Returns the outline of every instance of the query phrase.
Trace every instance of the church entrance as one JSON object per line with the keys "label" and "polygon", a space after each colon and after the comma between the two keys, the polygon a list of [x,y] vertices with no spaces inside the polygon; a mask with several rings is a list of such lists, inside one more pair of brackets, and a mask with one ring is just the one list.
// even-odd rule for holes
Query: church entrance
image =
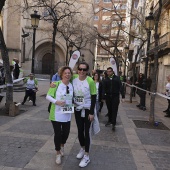
{"label": "church entrance", "polygon": [[44,55],[42,59],[42,74],[50,74],[51,73],[51,69],[53,68],[51,68],[53,60],[53,57],[51,53],[48,53]]}

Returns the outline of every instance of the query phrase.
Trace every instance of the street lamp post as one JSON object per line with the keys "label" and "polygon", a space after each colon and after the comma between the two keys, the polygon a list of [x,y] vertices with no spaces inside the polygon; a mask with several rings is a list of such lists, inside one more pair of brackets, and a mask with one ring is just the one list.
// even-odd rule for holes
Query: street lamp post
{"label": "street lamp post", "polygon": [[154,26],[154,19],[152,11],[151,13],[150,11],[149,16],[145,17],[145,22],[147,33],[147,55],[146,53],[147,56],[145,62],[145,74],[144,72],[145,78],[145,82],[147,78],[148,66],[149,57],[148,50],[149,52],[150,42],[151,30],[153,30]]}
{"label": "street lamp post", "polygon": [[32,57],[32,61],[31,72],[34,73],[34,66],[35,52],[35,42],[36,28],[38,28],[40,17],[41,16],[37,14],[37,10],[36,12],[35,10],[33,14],[31,14],[31,23],[33,30],[33,42]]}

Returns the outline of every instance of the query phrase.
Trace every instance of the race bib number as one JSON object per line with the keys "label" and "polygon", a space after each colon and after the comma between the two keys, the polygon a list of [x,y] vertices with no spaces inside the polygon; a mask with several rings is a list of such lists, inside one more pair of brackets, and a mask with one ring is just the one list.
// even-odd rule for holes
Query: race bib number
{"label": "race bib number", "polygon": [[74,98],[74,102],[78,104],[84,104],[84,97],[82,96],[77,96],[75,97]]}
{"label": "race bib number", "polygon": [[61,112],[64,114],[69,113],[74,113],[74,106],[73,105],[69,106],[65,105],[67,106],[65,106],[61,108]]}

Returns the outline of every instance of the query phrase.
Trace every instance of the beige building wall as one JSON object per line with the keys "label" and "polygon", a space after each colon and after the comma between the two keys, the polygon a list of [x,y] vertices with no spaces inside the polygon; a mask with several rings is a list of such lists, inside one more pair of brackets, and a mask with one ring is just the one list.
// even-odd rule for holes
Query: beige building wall
{"label": "beige building wall", "polygon": [[[169,14],[170,8],[170,2],[168,1],[162,1],[163,3],[162,11],[160,20],[159,24],[159,28],[158,31],[160,39],[159,41],[159,45],[167,44],[163,48],[159,48],[163,51],[158,53],[160,54],[158,62],[159,63],[158,67],[157,90],[159,92],[164,92],[165,90],[165,86],[167,82],[166,78],[169,74],[170,76],[170,43],[169,45],[170,35],[169,33],[170,29],[170,24],[169,26],[170,20],[170,12]],[[153,13],[157,13],[156,12],[158,9],[158,0],[147,0],[146,2],[147,6],[146,13],[148,15],[150,11],[150,7],[153,6]],[[151,43],[154,43],[154,32],[152,31],[151,39]],[[152,73],[154,73],[153,68],[153,64],[151,67],[151,64],[149,69],[150,69]],[[165,3],[167,4],[164,4]]]}

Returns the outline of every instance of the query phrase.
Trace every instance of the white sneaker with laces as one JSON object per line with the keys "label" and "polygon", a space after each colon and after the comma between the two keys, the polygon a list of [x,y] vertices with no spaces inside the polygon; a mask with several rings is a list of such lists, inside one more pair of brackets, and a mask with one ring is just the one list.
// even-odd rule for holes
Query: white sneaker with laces
{"label": "white sneaker with laces", "polygon": [[82,159],[85,153],[85,151],[82,147],[79,152],[76,157],[78,158],[76,159]]}
{"label": "white sneaker with laces", "polygon": [[59,164],[57,165],[61,164],[61,154],[57,154],[59,155],[56,155],[56,164]]}
{"label": "white sneaker with laces", "polygon": [[61,147],[60,151],[62,158],[64,155],[64,147]]}
{"label": "white sneaker with laces", "polygon": [[81,168],[82,166],[82,168],[87,166],[90,162],[89,156],[85,155],[84,156],[81,161],[79,165]]}

